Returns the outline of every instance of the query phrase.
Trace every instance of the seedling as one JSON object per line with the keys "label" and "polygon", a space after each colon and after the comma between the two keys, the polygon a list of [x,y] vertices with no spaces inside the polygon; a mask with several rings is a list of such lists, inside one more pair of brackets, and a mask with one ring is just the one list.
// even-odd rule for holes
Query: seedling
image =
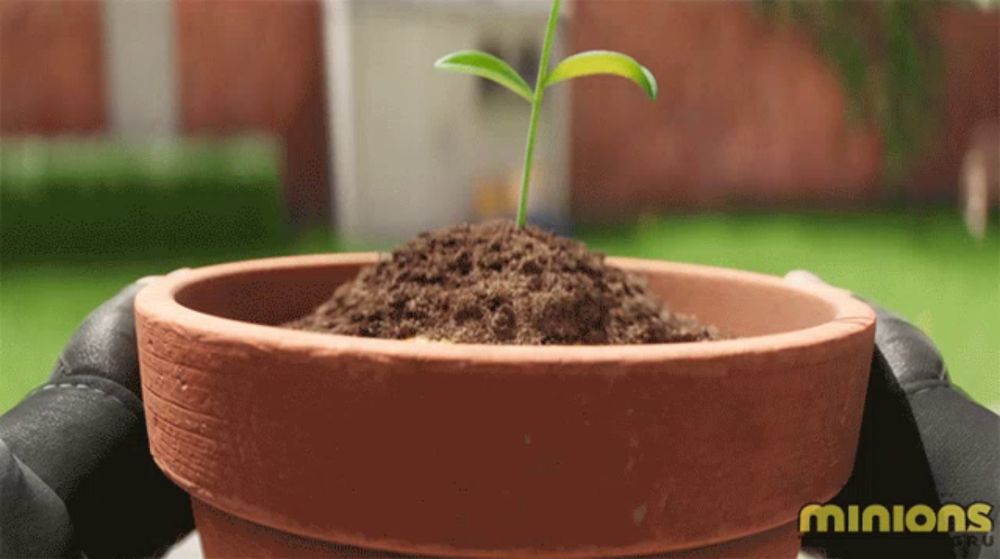
{"label": "seedling", "polygon": [[652,100],[656,100],[659,88],[653,74],[631,57],[617,52],[603,50],[587,51],[566,58],[549,72],[549,65],[553,40],[560,10],[561,0],[553,0],[545,34],[534,91],[527,83],[508,63],[490,53],[474,50],[463,50],[444,56],[435,63],[435,67],[443,70],[475,75],[491,80],[507,88],[531,104],[531,111],[525,152],[523,172],[516,219],[517,228],[523,228],[526,222],[528,195],[539,119],[545,90],[553,85],[576,78],[597,75],[614,75],[629,79],[642,88]]}

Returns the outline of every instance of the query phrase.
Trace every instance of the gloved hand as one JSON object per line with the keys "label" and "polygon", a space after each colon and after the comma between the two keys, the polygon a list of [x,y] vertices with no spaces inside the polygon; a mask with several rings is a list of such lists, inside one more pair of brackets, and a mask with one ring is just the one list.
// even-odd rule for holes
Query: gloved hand
{"label": "gloved hand", "polygon": [[[942,504],[955,503],[964,507],[976,501],[1000,507],[1000,417],[970,399],[951,383],[941,356],[934,344],[919,330],[898,316],[873,304],[877,315],[876,348],[870,376],[858,451],[852,475],[844,489],[831,502],[842,506],[874,504],[911,506],[923,503],[935,509]],[[1000,557],[1000,542],[983,547],[983,534],[967,535],[934,532],[929,534],[898,533],[878,534],[808,534],[803,545],[821,550],[828,557]],[[785,277],[789,281],[808,284],[823,282],[807,272],[795,271]],[[997,510],[990,512],[996,538]]]}
{"label": "gloved hand", "polygon": [[161,474],[149,454],[141,396],[132,300],[141,287],[138,283],[129,286],[89,315],[63,350],[49,381],[0,418],[0,556],[85,555],[89,558],[151,556],[170,545],[193,527],[188,497]]}
{"label": "gloved hand", "polygon": [[[132,285],[92,313],[67,345],[49,382],[0,419],[0,556],[69,555],[82,551],[91,557],[153,555],[192,528],[188,498],[161,475],[149,456],[140,400],[132,301],[139,287]],[[879,323],[858,454],[851,480],[832,502],[844,505],[889,504],[938,506],[943,502],[1000,504],[1000,418],[970,400],[951,385],[940,356],[929,339],[902,319],[876,307]],[[980,548],[980,540],[953,539],[947,534],[812,534],[806,536],[804,544],[831,557],[966,557],[987,556],[998,548]],[[820,281],[800,273],[790,276],[790,281]]]}

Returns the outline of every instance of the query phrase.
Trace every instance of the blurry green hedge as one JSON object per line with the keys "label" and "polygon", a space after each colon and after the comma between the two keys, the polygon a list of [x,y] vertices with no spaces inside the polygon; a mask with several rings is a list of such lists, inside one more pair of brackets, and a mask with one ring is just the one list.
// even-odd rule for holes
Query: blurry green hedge
{"label": "blurry green hedge", "polygon": [[241,247],[273,243],[285,237],[278,159],[274,143],[256,137],[233,140],[168,141],[138,144],[90,140],[61,141],[21,140],[0,142],[0,250],[5,260],[101,255],[153,255],[231,246]]}

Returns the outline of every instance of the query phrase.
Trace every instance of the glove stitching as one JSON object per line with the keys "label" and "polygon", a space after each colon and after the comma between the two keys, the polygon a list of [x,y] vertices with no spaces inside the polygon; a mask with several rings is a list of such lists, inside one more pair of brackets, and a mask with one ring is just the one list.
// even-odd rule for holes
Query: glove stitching
{"label": "glove stitching", "polygon": [[38,388],[30,393],[28,397],[40,392],[53,389],[66,388],[73,388],[92,391],[111,399],[123,406],[136,420],[141,418],[130,408],[131,407],[119,398],[99,388],[83,384],[63,383],[56,383],[58,384],[49,383]]}
{"label": "glove stitching", "polygon": [[940,388],[950,388],[951,386],[950,382],[942,379],[936,379],[931,381],[921,382],[915,387],[911,384],[904,388],[905,391],[908,396],[914,396]]}

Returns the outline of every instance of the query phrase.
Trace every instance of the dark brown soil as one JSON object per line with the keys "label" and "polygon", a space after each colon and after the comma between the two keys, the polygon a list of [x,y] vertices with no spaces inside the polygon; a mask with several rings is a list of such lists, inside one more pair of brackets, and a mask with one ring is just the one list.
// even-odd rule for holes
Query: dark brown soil
{"label": "dark brown soil", "polygon": [[286,326],[305,330],[359,336],[396,339],[422,338],[460,343],[508,344],[639,344],[707,340],[718,338],[715,328],[699,325],[693,318],[670,313],[648,292],[644,280],[604,263],[604,255],[589,251],[583,244],[530,226],[518,231],[510,221],[493,221],[475,225],[463,225],[421,234],[373,266],[363,269],[353,281],[340,286],[325,304]]}

